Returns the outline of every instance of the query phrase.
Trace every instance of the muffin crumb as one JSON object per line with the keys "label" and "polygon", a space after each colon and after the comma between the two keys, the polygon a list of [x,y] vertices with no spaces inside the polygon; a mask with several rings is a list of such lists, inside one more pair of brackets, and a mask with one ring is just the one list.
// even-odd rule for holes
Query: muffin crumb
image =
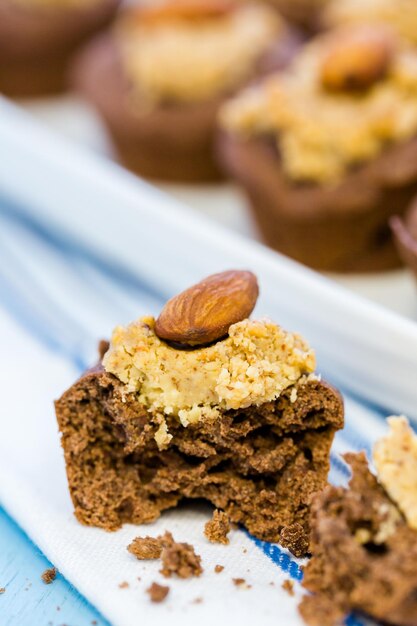
{"label": "muffin crumb", "polygon": [[57,571],[55,567],[51,568],[45,569],[41,576],[41,578],[45,584],[50,584],[55,580],[57,573]]}
{"label": "muffin crumb", "polygon": [[373,459],[379,482],[404,515],[410,528],[417,531],[417,437],[411,428],[407,419],[403,416],[394,416],[387,419],[390,428],[388,434],[376,443],[373,452]]}
{"label": "muffin crumb", "polygon": [[281,530],[280,537],[280,544],[297,557],[301,557],[305,555],[308,550],[309,543],[307,534],[302,525],[298,523],[293,524],[285,527]]}
{"label": "muffin crumb", "polygon": [[161,555],[162,565],[161,574],[169,579],[173,575],[183,578],[198,577],[202,574],[203,570],[201,566],[201,557],[196,554],[193,546],[186,543],[177,543],[170,532],[166,532],[162,537],[163,547]]}
{"label": "muffin crumb", "polygon": [[294,585],[293,581],[289,580],[290,579],[285,579],[282,584],[282,589],[286,591],[290,596],[294,596]]}
{"label": "muffin crumb", "polygon": [[204,533],[208,540],[213,543],[220,543],[225,545],[229,544],[229,539],[227,536],[231,528],[229,518],[225,512],[217,509],[215,509],[213,513],[212,519],[208,521],[205,525]]}
{"label": "muffin crumb", "polygon": [[201,604],[203,602],[203,598],[202,597],[199,597],[195,598],[192,602],[192,604]]}
{"label": "muffin crumb", "polygon": [[149,536],[143,537],[138,536],[128,545],[127,550],[134,556],[139,560],[154,560],[160,558],[162,550],[162,544],[161,537],[153,538]]}
{"label": "muffin crumb", "polygon": [[215,573],[220,573],[224,570],[224,566],[219,564],[217,564],[214,569]]}
{"label": "muffin crumb", "polygon": [[170,590],[169,586],[164,586],[157,583],[153,582],[150,587],[146,591],[150,598],[151,602],[156,603],[160,603],[164,601],[168,594]]}
{"label": "muffin crumb", "polygon": [[247,584],[246,580],[243,578],[233,578],[232,581],[235,586],[239,588],[246,589],[250,589],[251,587],[251,585]]}
{"label": "muffin crumb", "polygon": [[6,588],[4,587],[0,587],[0,594],[4,594],[6,592]]}
{"label": "muffin crumb", "polygon": [[124,589],[129,588],[129,583],[127,581],[123,581],[118,585],[120,589]]}

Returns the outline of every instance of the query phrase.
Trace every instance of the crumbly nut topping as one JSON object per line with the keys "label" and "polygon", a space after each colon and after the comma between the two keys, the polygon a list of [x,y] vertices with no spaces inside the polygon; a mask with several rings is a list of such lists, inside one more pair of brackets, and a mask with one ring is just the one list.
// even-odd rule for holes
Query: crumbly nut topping
{"label": "crumbly nut topping", "polygon": [[334,39],[343,35],[342,31],[327,35],[323,35],[305,47],[288,71],[266,79],[261,85],[249,88],[225,105],[221,114],[222,125],[243,137],[272,135],[276,140],[285,174],[292,180],[309,180],[322,184],[335,183],[342,177],[348,168],[375,158],[387,145],[404,141],[415,135],[417,131],[417,51],[399,44],[386,76],[368,89],[358,93],[332,93],[323,86],[321,80],[321,70],[324,59]]}
{"label": "crumbly nut topping", "polygon": [[408,421],[404,416],[387,418],[390,428],[389,433],[375,444],[373,455],[373,459],[377,472],[378,479],[390,497],[397,505],[405,517],[409,526],[417,531],[417,437],[409,425]]}
{"label": "crumbly nut topping", "polygon": [[177,349],[160,340],[154,332],[155,319],[151,317],[144,317],[126,327],[119,326],[114,330],[109,349],[102,361],[105,369],[119,378],[126,386],[126,393],[133,392],[138,394],[139,401],[151,412],[160,416],[160,425],[157,435],[159,447],[165,447],[171,438],[164,419],[167,414],[177,416],[183,426],[205,419],[215,419],[221,410],[240,409],[274,400],[287,388],[315,369],[315,354],[300,336],[286,331],[274,323],[266,319],[254,321],[248,319],[231,326],[227,338],[212,345],[192,350]]}
{"label": "crumbly nut topping", "polygon": [[283,22],[272,9],[266,6],[243,3],[238,9],[215,19],[204,19],[192,22],[179,19],[154,25],[142,24],[134,17],[128,15],[120,22],[117,33],[126,72],[133,86],[133,95],[140,94],[142,102],[145,95],[147,105],[162,101],[193,102],[208,99],[236,87],[250,76],[257,60],[283,29]]}
{"label": "crumbly nut topping", "polygon": [[334,26],[344,24],[351,24],[378,23],[387,24],[395,30],[400,36],[414,44],[417,43],[417,3],[413,0],[334,0],[328,4],[325,14],[324,21],[330,26]]}

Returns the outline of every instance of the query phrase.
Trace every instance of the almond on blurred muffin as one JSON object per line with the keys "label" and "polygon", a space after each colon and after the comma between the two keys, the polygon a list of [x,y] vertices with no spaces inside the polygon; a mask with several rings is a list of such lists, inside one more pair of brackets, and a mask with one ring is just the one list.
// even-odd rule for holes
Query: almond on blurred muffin
{"label": "almond on blurred muffin", "polygon": [[303,263],[322,270],[343,271],[377,271],[395,267],[400,264],[388,224],[391,215],[404,213],[417,188],[417,50],[407,46],[383,26],[343,28],[322,36],[305,46],[288,70],[244,91],[225,105],[221,113],[223,130],[219,142],[219,154],[226,171],[240,183],[246,191],[266,241],[272,246]]}
{"label": "almond on blurred muffin", "polygon": [[285,65],[299,41],[276,12],[264,5],[234,0],[165,0],[157,4],[141,2],[123,13],[110,34],[95,39],[80,56],[74,68],[74,85],[98,110],[108,127],[118,154],[127,167],[146,177],[182,181],[209,181],[219,178],[219,171],[213,157],[212,142],[218,108],[227,97],[262,73]]}

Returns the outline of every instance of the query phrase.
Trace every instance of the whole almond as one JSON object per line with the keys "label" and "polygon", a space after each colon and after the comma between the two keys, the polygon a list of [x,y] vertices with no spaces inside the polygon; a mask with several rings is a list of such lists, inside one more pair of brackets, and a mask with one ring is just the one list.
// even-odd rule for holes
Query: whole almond
{"label": "whole almond", "polygon": [[255,306],[259,292],[257,280],[254,274],[248,271],[231,270],[210,276],[168,301],[158,318],[155,327],[155,331],[158,337],[165,340],[179,343],[189,346],[204,345],[225,337],[231,325],[247,318],[251,313]]}
{"label": "whole almond", "polygon": [[151,25],[178,19],[190,21],[212,18],[221,17],[235,9],[237,5],[235,0],[165,0],[167,1],[154,5],[150,4],[141,6],[138,11],[137,14],[141,22]]}
{"label": "whole almond", "polygon": [[383,28],[371,27],[363,27],[339,33],[338,37],[328,51],[323,60],[321,68],[321,80],[324,87],[329,90],[338,92],[363,90],[370,87],[387,74],[395,51],[394,39],[390,32]]}

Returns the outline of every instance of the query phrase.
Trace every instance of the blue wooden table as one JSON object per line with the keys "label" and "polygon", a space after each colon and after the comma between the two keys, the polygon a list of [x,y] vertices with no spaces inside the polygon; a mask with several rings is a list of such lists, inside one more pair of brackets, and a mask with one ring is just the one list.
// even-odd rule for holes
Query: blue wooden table
{"label": "blue wooden table", "polygon": [[0,508],[0,588],[5,588],[6,592],[0,595],[0,626],[109,626],[108,622],[82,597],[72,585],[59,574],[53,583],[46,585],[40,577],[44,570],[53,566],[27,536],[7,514],[4,510]]}

